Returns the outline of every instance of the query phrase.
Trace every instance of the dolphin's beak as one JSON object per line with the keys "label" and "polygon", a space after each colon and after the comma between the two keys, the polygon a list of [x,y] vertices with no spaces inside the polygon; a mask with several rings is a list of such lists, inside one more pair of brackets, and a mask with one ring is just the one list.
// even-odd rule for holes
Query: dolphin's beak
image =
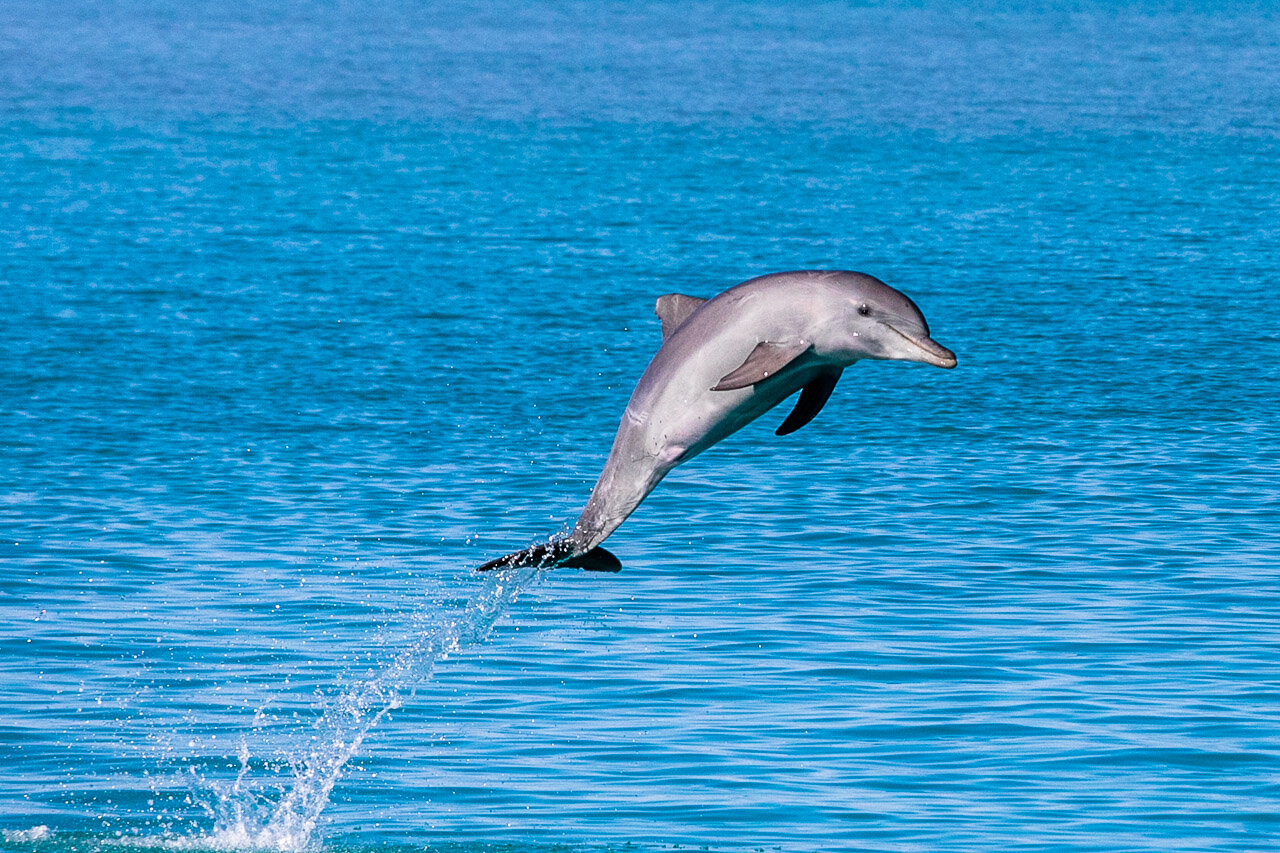
{"label": "dolphin's beak", "polygon": [[889,324],[889,328],[909,342],[920,351],[920,356],[917,360],[921,362],[948,369],[953,368],[957,365],[957,358],[953,352],[939,344],[928,336],[918,337],[907,334]]}

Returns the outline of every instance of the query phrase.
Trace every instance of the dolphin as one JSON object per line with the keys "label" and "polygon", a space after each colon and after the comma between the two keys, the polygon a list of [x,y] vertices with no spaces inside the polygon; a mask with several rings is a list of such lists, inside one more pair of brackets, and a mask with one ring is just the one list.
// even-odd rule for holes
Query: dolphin
{"label": "dolphin", "polygon": [[702,453],[799,391],[797,403],[775,432],[787,436],[812,421],[827,401],[845,369],[861,359],[919,362],[949,369],[957,364],[956,354],[932,340],[924,316],[910,298],[871,275],[849,271],[808,270],[769,274],[743,282],[710,299],[672,293],[658,298],[656,307],[664,341],[640,379],[624,411],[609,457],[582,513],[569,534],[487,562],[478,569],[565,566],[616,572],[622,563],[601,546],[672,469]]}

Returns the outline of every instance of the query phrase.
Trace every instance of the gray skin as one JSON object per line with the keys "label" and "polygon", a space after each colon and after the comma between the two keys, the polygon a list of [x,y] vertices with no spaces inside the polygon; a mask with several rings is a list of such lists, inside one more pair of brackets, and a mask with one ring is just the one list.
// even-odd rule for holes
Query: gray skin
{"label": "gray skin", "polygon": [[797,407],[776,432],[787,435],[810,421],[824,405],[843,369],[862,359],[913,361],[951,369],[957,364],[954,353],[931,340],[924,316],[908,297],[871,276],[849,271],[801,271],[772,274],[749,280],[707,300],[672,293],[658,300],[657,311],[663,323],[664,342],[640,379],[625,410],[609,456],[583,512],[569,535],[484,564],[483,569],[533,565],[566,565],[615,571],[621,564],[598,545],[614,532],[669,472],[743,427],[800,390]]}

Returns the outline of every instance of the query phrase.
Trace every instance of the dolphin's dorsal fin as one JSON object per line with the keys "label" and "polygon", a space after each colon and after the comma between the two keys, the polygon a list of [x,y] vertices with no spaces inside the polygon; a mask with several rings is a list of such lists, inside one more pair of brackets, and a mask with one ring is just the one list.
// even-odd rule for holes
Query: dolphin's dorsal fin
{"label": "dolphin's dorsal fin", "polygon": [[821,410],[829,398],[843,371],[836,369],[819,375],[804,386],[794,409],[776,430],[775,434],[779,436],[788,435],[809,423]]}
{"label": "dolphin's dorsal fin", "polygon": [[661,320],[662,336],[664,340],[682,324],[694,310],[707,301],[706,299],[671,292],[658,298],[654,311]]}
{"label": "dolphin's dorsal fin", "polygon": [[727,374],[710,390],[717,391],[738,389],[753,385],[775,375],[793,361],[811,348],[811,344],[805,340],[785,343],[761,342],[756,345],[741,366]]}

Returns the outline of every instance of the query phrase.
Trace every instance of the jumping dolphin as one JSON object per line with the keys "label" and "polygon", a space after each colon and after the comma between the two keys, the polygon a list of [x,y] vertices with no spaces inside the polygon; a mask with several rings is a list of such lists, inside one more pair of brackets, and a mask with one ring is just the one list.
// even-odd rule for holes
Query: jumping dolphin
{"label": "jumping dolphin", "polygon": [[622,564],[601,545],[675,466],[688,461],[799,391],[797,405],[775,432],[780,436],[794,432],[812,420],[827,401],[844,369],[861,359],[902,360],[954,368],[956,355],[930,338],[926,320],[911,299],[872,276],[850,271],[800,271],[771,274],[749,280],[709,299],[670,293],[657,299],[656,312],[661,321],[663,342],[633,391],[601,475],[570,534],[485,563],[480,570],[526,566],[569,566],[615,572]]}

